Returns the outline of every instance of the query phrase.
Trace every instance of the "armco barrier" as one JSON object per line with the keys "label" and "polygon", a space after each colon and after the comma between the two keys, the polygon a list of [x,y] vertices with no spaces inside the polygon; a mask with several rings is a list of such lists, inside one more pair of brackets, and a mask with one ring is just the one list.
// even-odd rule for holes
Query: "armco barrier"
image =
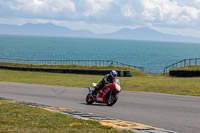
{"label": "armco barrier", "polygon": [[193,71],[179,70],[170,70],[169,73],[170,76],[181,77],[200,77],[200,71]]}
{"label": "armco barrier", "polygon": [[[0,66],[1,69],[13,70],[24,71],[29,71],[44,72],[62,73],[66,73],[79,74],[85,74],[100,75],[104,75],[110,73],[111,70],[107,70],[93,69],[62,69],[46,68],[39,68],[25,67],[21,67],[5,66]],[[132,71],[130,70],[115,70],[118,72],[118,76],[125,77],[131,77],[132,75]]]}

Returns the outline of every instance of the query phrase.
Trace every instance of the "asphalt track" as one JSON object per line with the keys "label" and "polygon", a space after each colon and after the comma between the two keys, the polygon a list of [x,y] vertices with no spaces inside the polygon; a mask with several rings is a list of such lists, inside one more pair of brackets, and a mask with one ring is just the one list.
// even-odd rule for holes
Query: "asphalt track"
{"label": "asphalt track", "polygon": [[49,105],[57,107],[70,109],[78,111],[85,113],[92,113],[123,120],[135,122],[157,127],[182,133],[200,133],[200,97],[175,95],[154,93],[123,91],[120,93],[118,101],[114,106],[110,107],[106,106],[103,104],[97,104],[89,105],[85,104],[85,97],[88,92],[87,88],[68,87],[56,86],[41,85],[29,84],[16,83],[0,82],[0,97],[9,98],[17,100],[37,103]]}

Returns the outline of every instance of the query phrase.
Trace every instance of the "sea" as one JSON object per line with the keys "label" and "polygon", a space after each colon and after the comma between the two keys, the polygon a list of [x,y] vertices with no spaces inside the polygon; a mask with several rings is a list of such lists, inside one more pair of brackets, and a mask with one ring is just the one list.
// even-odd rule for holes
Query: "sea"
{"label": "sea", "polygon": [[144,72],[151,73],[162,73],[164,68],[165,67],[184,59],[196,58],[200,58],[200,43],[192,43],[170,42],[146,41],[127,40],[107,39],[81,38],[56,37],[34,36],[10,35],[0,35],[0,58],[22,59],[41,60],[111,60],[135,66],[144,67]]}

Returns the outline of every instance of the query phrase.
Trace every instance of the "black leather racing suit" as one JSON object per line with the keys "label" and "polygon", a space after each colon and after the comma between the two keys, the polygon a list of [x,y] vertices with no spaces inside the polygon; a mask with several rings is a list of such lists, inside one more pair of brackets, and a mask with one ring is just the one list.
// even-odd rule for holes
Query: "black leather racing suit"
{"label": "black leather racing suit", "polygon": [[96,89],[95,87],[94,93],[95,93],[100,90],[100,89],[104,87],[105,84],[113,83],[113,79],[114,80],[110,74],[106,74],[108,75],[105,75],[103,79],[98,83]]}

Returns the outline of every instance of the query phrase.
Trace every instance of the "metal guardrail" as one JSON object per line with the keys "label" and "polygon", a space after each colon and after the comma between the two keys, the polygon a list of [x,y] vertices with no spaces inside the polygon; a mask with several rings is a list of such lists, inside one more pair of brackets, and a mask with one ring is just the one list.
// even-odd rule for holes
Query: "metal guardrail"
{"label": "metal guardrail", "polygon": [[[89,65],[106,66],[117,66],[130,67],[144,72],[144,68],[143,67],[135,66],[130,65],[126,64],[111,60],[34,60],[16,59],[4,58],[0,58],[0,62],[11,63],[31,64],[39,64],[56,65]],[[200,65],[200,58],[194,58],[192,59],[185,59],[168,66],[164,68],[164,73],[166,73],[170,71],[170,69],[181,67],[183,67],[191,65]],[[149,74],[149,69],[148,72]]]}
{"label": "metal guardrail", "polygon": [[175,63],[164,68],[164,73],[166,73],[170,71],[168,70],[179,67],[183,67],[191,65],[200,65],[200,58],[195,58],[191,59],[185,59]]}
{"label": "metal guardrail", "polygon": [[143,71],[143,67],[134,66],[118,62],[110,60],[32,60],[16,59],[4,58],[0,58],[0,62],[10,63],[14,63],[29,64],[40,64],[57,65],[89,65],[106,66],[117,66],[130,67],[138,70]]}

